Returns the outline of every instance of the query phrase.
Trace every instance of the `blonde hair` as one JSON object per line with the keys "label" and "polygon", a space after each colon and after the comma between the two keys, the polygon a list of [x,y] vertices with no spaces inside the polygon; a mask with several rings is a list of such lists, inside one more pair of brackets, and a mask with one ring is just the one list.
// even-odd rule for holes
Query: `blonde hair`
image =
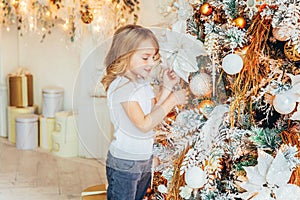
{"label": "blonde hair", "polygon": [[141,42],[147,39],[151,39],[156,50],[156,56],[159,50],[159,45],[157,39],[152,31],[148,29],[138,25],[126,25],[116,30],[114,34],[112,43],[110,48],[105,58],[106,74],[101,81],[106,91],[107,91],[112,81],[119,75],[124,75],[125,72],[129,64],[132,54],[136,51],[138,47]]}

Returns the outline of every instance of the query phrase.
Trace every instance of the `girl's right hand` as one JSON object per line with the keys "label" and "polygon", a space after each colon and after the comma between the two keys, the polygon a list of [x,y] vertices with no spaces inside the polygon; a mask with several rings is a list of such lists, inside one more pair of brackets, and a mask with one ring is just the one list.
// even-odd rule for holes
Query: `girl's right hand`
{"label": "girl's right hand", "polygon": [[183,89],[180,90],[176,91],[175,91],[170,94],[171,95],[171,99],[172,97],[176,106],[177,105],[187,104],[188,100],[188,98],[187,91]]}

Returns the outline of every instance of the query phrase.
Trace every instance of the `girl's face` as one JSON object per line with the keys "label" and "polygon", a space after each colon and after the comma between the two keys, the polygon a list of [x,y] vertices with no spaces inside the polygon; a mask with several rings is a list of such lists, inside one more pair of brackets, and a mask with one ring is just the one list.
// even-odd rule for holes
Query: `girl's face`
{"label": "girl's face", "polygon": [[131,74],[135,79],[139,77],[146,78],[148,77],[150,73],[153,66],[158,62],[155,56],[156,51],[154,46],[152,40],[148,39],[140,43],[140,44],[137,49],[133,54],[130,59],[129,67],[127,71],[127,72]]}

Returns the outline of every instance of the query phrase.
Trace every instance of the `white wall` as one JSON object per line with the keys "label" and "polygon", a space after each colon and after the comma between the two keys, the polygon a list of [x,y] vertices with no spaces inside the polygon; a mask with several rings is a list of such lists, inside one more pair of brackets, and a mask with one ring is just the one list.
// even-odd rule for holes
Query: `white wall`
{"label": "white wall", "polygon": [[1,53],[0,57],[1,61],[0,66],[0,81],[2,84],[6,84],[6,75],[14,68],[18,65],[19,56],[18,43],[18,35],[16,29],[16,27],[11,27],[11,29],[9,32],[5,30],[2,29],[1,32],[0,37]]}
{"label": "white wall", "polygon": [[8,96],[7,92],[6,75],[9,71],[12,66],[17,66],[18,64],[18,60],[19,56],[18,52],[17,33],[13,26],[12,29],[9,33],[8,31],[0,29],[0,136],[5,137],[7,137],[8,133],[7,132],[7,114],[6,110],[7,102],[7,96]]}
{"label": "white wall", "polygon": [[176,22],[176,14],[174,11],[173,13],[168,15],[169,16],[163,16],[159,11],[159,2],[163,0],[140,0],[140,12],[139,19],[138,23],[144,26],[149,27],[169,27],[175,20]]}
{"label": "white wall", "polygon": [[79,54],[78,47],[69,45],[69,48],[66,47],[66,42],[62,39],[66,37],[58,30],[54,30],[51,35],[47,35],[43,43],[40,42],[40,36],[32,34],[24,36],[19,38],[19,43],[20,53],[19,62],[21,66],[28,67],[34,76],[34,81],[35,103],[39,105],[39,108],[41,108],[42,96],[42,88],[49,86],[58,86],[64,88],[64,109],[69,111],[72,107],[72,100],[73,84],[79,68]]}

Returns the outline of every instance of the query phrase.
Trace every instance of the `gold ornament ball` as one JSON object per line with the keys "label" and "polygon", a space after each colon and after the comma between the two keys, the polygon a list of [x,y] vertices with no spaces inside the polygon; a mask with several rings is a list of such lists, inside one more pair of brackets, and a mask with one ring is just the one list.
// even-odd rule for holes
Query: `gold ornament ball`
{"label": "gold ornament ball", "polygon": [[152,190],[149,186],[149,189],[148,187],[146,193],[149,194],[153,191]]}
{"label": "gold ornament ball", "polygon": [[90,24],[93,20],[94,16],[93,17],[93,13],[88,10],[84,12],[81,12],[81,18],[82,22],[86,24]]}
{"label": "gold ornament ball", "polygon": [[242,29],[245,28],[246,24],[246,22],[245,18],[240,16],[241,17],[236,17],[238,18],[234,19],[234,24],[238,27]]}
{"label": "gold ornament ball", "polygon": [[201,5],[200,9],[200,13],[206,16],[208,16],[212,13],[213,9],[211,5],[209,3],[205,3]]}
{"label": "gold ornament ball", "polygon": [[215,106],[215,104],[212,100],[206,99],[208,100],[204,100],[199,103],[197,107],[202,114],[207,118],[208,118],[208,117],[212,111]]}
{"label": "gold ornament ball", "polygon": [[290,44],[289,43],[288,41],[286,44],[285,42],[284,49],[284,53],[289,60],[292,61],[297,62],[295,61],[300,61],[300,55],[294,45]]}

